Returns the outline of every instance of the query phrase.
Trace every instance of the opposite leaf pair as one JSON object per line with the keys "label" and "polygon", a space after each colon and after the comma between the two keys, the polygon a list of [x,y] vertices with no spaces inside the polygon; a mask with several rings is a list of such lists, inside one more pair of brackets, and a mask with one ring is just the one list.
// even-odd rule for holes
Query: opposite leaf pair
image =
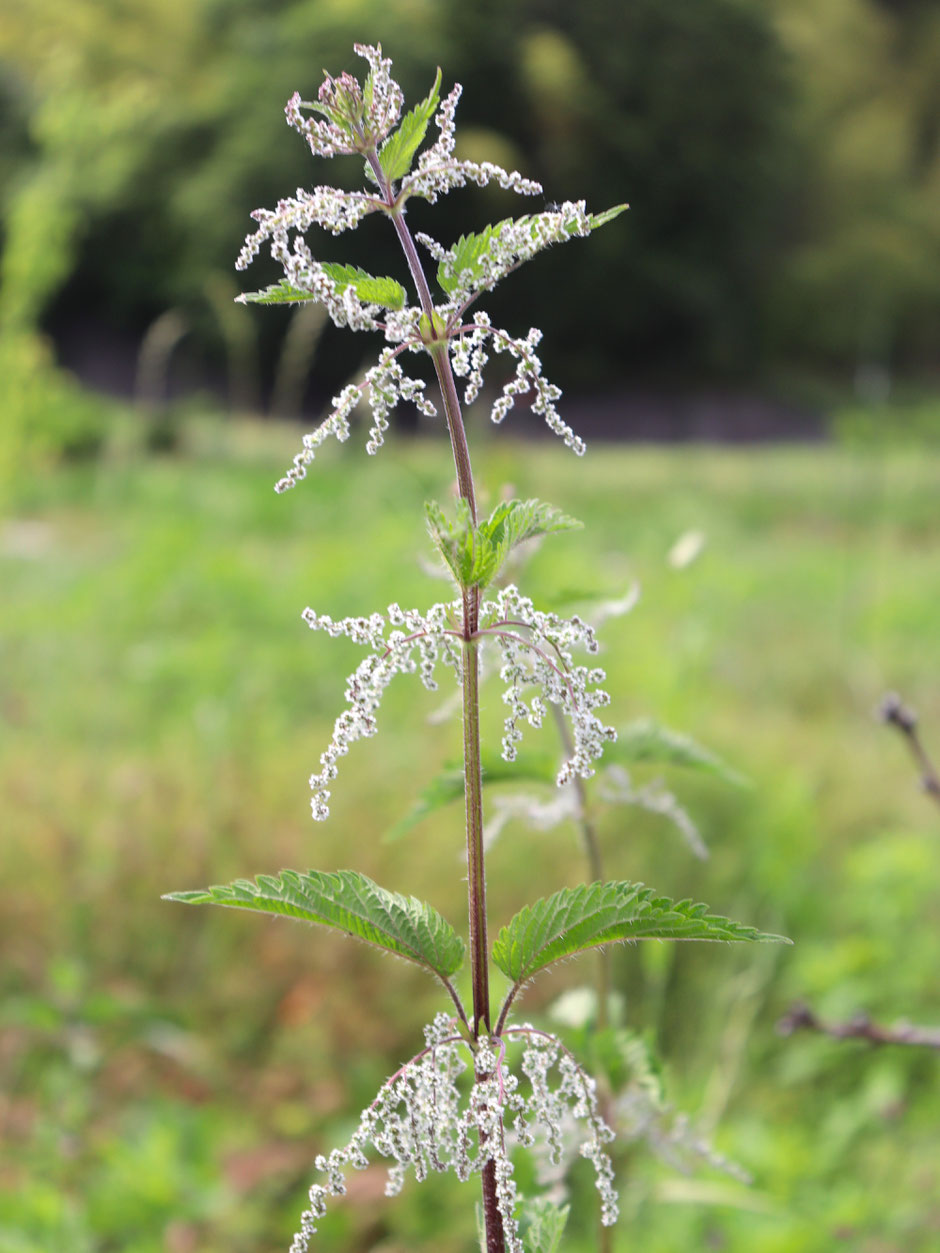
{"label": "opposite leaf pair", "polygon": [[[494,1032],[499,1037],[516,994],[538,974],[563,959],[609,944],[643,939],[717,941],[787,941],[732,920],[708,914],[706,905],[660,897],[644,885],[627,882],[606,882],[567,888],[522,909],[498,933],[492,951],[493,964],[511,981]],[[190,904],[215,904],[281,915],[337,929],[424,968],[443,983],[466,1024],[466,1013],[451,981],[464,962],[464,943],[448,922],[430,904],[383,889],[363,873],[347,870],[330,873],[282,871],[279,876],[262,876],[202,890],[171,893],[164,898]]]}

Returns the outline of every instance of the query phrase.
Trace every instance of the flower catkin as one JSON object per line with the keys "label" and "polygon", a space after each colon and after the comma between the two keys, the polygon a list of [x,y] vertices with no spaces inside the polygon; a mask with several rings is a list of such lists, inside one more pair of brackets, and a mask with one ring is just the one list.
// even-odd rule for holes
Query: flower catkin
{"label": "flower catkin", "polygon": [[[524,1253],[516,1215],[520,1200],[514,1174],[512,1154],[517,1147],[535,1149],[557,1164],[573,1145],[593,1165],[604,1225],[613,1225],[618,1213],[612,1166],[605,1147],[614,1135],[599,1114],[595,1083],[556,1038],[527,1024],[506,1029],[503,1040],[479,1041],[473,1056],[466,1041],[454,1032],[454,1020],[442,1013],[425,1030],[426,1047],[385,1083],[364,1113],[347,1144],[315,1159],[317,1169],[325,1178],[309,1188],[309,1209],[303,1213],[290,1253],[305,1253],[331,1198],[345,1194],[348,1169],[366,1169],[373,1154],[389,1162],[386,1195],[397,1195],[410,1172],[420,1182],[432,1172],[453,1171],[462,1182],[493,1162],[497,1199],[509,1253]],[[521,1046],[517,1072],[507,1061],[507,1046],[514,1051]]]}
{"label": "flower catkin", "polygon": [[[589,778],[606,742],[615,739],[615,729],[604,724],[595,712],[609,703],[609,695],[598,686],[606,678],[602,669],[575,664],[572,651],[576,646],[595,654],[599,648],[592,628],[577,616],[568,619],[535,609],[531,600],[510,584],[481,606],[479,631],[476,638],[499,653],[504,703],[508,706],[502,742],[502,758],[512,762],[523,734],[522,724],[540,727],[548,701],[558,704],[571,723],[574,752],[560,766],[557,781],[560,787],[577,777]],[[461,677],[463,660],[463,637],[456,625],[462,614],[461,601],[435,604],[425,613],[391,604],[386,613],[335,620],[308,607],[302,615],[311,629],[349,638],[371,650],[348,679],[345,693],[347,705],[335,721],[332,737],[320,760],[320,770],[310,776],[312,817],[321,821],[329,816],[330,785],[338,774],[338,763],[353,743],[376,734],[378,710],[385,691],[396,675],[417,673],[426,689],[437,690],[436,669],[441,661]]]}

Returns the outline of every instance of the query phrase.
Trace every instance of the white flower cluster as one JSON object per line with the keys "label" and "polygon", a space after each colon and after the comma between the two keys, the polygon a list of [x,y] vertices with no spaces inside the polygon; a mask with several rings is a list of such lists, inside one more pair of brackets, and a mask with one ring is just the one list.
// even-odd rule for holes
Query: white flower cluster
{"label": "white flower cluster", "polygon": [[[323,820],[328,817],[329,783],[337,776],[337,760],[346,754],[352,743],[376,734],[376,714],[385,690],[396,674],[419,672],[422,683],[429,690],[436,690],[435,667],[440,659],[461,674],[461,634],[453,625],[461,606],[457,604],[436,604],[423,616],[416,610],[403,611],[397,604],[389,605],[387,615],[375,613],[369,618],[345,618],[337,621],[306,608],[302,616],[312,630],[323,630],[332,636],[344,635],[372,650],[347,680],[346,697],[349,706],[337,717],[329,745],[320,758],[321,770],[310,777],[312,795],[311,806],[314,820]],[[394,628],[386,634],[387,626]]]}
{"label": "white flower cluster", "polygon": [[[593,222],[583,201],[565,203],[546,212],[505,221],[486,233],[486,248],[458,273],[459,246],[446,250],[427,236],[419,236],[455,284],[448,300],[434,309],[446,331],[456,374],[467,378],[466,403],[478,397],[488,356],[485,341],[492,340],[491,351],[510,354],[516,361],[515,373],[493,406],[491,416],[497,424],[505,418],[519,395],[534,392],[533,411],[580,456],[585,444],[561,418],[555,405],[562,392],[542,377],[542,365],[535,351],[542,334],[534,328],[522,339],[492,327],[485,313],[477,313],[471,326],[459,325],[470,302],[536,253],[554,243],[590,234]],[[421,353],[427,350],[419,325],[423,312],[418,306],[386,311],[360,300],[354,283],[337,284],[314,258],[303,236],[314,225],[337,235],[356,227],[366,215],[390,211],[394,189],[349,191],[322,186],[280,200],[274,210],[254,210],[258,229],[246,238],[235,267],[244,271],[268,242],[271,256],[283,268],[287,285],[303,298],[322,302],[336,326],[382,332],[387,343]],[[319,156],[376,153],[401,118],[402,90],[390,76],[391,63],[378,46],[354,45],[370,66],[368,92],[348,73],[324,81],[316,103],[302,101],[296,92],[286,107],[287,121],[305,137],[313,153]],[[411,195],[435,202],[439,196],[471,182],[483,186],[495,179],[502,187],[525,195],[540,194],[541,185],[492,163],[456,159],[454,115],[462,89],[458,83],[439,106],[434,119],[440,136],[419,158],[413,171],[403,178],[395,200],[398,207]],[[304,438],[304,447],[275,488],[281,493],[303,478],[316,448],[331,434],[348,437],[348,418],[364,386],[369,386],[375,420],[366,449],[373,453],[381,446],[388,413],[402,400],[412,400],[430,417],[436,412],[423,395],[424,384],[404,377],[385,354],[363,385],[350,385],[334,399],[331,412],[321,427]],[[314,110],[322,119],[309,118],[303,110]],[[290,299],[290,293],[277,292],[278,300]],[[256,292],[240,299],[257,299]]]}
{"label": "white flower cluster", "polygon": [[[520,723],[525,722],[534,727],[542,726],[546,699],[559,705],[572,723],[574,751],[571,757],[563,763],[556,780],[561,787],[577,776],[588,778],[594,774],[593,762],[601,756],[604,743],[616,739],[615,729],[602,723],[594,711],[609,704],[609,695],[597,686],[606,679],[603,669],[574,665],[570,649],[578,645],[595,655],[599,648],[593,628],[576,615],[567,620],[554,613],[535,610],[532,600],[522,595],[513,584],[499,590],[494,601],[483,604],[481,635],[497,638],[504,657],[499,676],[507,686],[502,699],[511,709],[505,720],[502,754],[506,761],[515,760],[517,743],[523,738]],[[539,690],[526,701],[523,689],[534,686]]]}
{"label": "white flower cluster", "polygon": [[[558,704],[572,723],[574,752],[562,765],[556,780],[561,787],[577,776],[590,777],[605,742],[617,738],[614,729],[600,722],[594,710],[610,703],[608,694],[596,686],[605,679],[603,670],[574,664],[570,649],[581,645],[594,654],[599,648],[592,628],[576,616],[566,620],[553,613],[539,611],[511,584],[482,604],[477,638],[493,644],[502,656],[500,675],[506,686],[502,699],[511,708],[504,725],[503,759],[514,761],[523,721],[540,727],[547,700]],[[376,734],[376,715],[384,692],[396,674],[418,672],[426,689],[436,691],[435,668],[442,660],[461,677],[463,637],[456,624],[461,620],[461,601],[434,604],[426,613],[392,604],[385,614],[335,620],[308,607],[302,617],[312,629],[347,637],[371,650],[347,681],[347,707],[336,720],[330,742],[320,759],[321,769],[310,777],[312,816],[319,821],[329,817],[329,785],[337,774],[337,763],[353,743]],[[526,700],[522,690],[533,686],[540,690]],[[293,472],[301,476],[303,466]]]}
{"label": "white flower cluster", "polygon": [[349,384],[332,400],[333,408],[328,418],[315,430],[304,435],[302,450],[295,455],[292,466],[275,485],[275,491],[281,493],[291,488],[306,476],[307,468],[314,460],[317,449],[332,434],[342,443],[350,437],[349,416],[366,395],[372,411],[373,422],[366,448],[371,455],[384,443],[384,433],[388,428],[388,416],[400,399],[412,401],[425,416],[435,417],[437,412],[433,403],[424,395],[425,381],[412,378],[404,373],[396,358],[400,351],[387,348],[382,353],[377,364],[368,370],[362,382]]}
{"label": "white flower cluster", "polygon": [[355,228],[364,217],[381,209],[381,201],[365,193],[344,191],[324,185],[309,191],[299,187],[295,197],[287,197],[279,201],[275,210],[255,209],[250,216],[260,224],[258,230],[247,237],[236,261],[236,270],[243,271],[258,256],[263,242],[272,239],[271,254],[277,259],[290,252],[287,233],[292,230],[302,233],[316,225],[336,235]]}
{"label": "white flower cluster", "polygon": [[[510,1151],[515,1143],[523,1147],[544,1146],[554,1161],[565,1153],[565,1129],[575,1128],[581,1155],[592,1161],[602,1206],[602,1223],[612,1225],[618,1216],[611,1163],[604,1147],[614,1136],[598,1113],[595,1084],[555,1037],[526,1026],[507,1028],[504,1039],[478,1042],[471,1072],[467,1058],[471,1047],[453,1032],[453,1020],[440,1013],[425,1031],[426,1048],[389,1079],[363,1114],[348,1144],[316,1159],[317,1169],[326,1174],[326,1182],[309,1188],[310,1208],[304,1213],[290,1253],[306,1253],[317,1223],[326,1212],[328,1198],[346,1194],[345,1171],[369,1166],[368,1149],[391,1161],[385,1194],[398,1195],[409,1169],[420,1182],[431,1172],[453,1171],[462,1182],[492,1163],[497,1197],[508,1253],[524,1253],[516,1216],[518,1197]],[[506,1060],[506,1039],[524,1043],[518,1074],[513,1073]]]}
{"label": "white flower cluster", "polygon": [[644,1142],[660,1159],[679,1172],[688,1175],[703,1163],[745,1185],[753,1184],[752,1177],[741,1165],[717,1150],[705,1136],[697,1130],[688,1114],[678,1111],[652,1094],[643,1083],[633,1080],[617,1095],[611,1115],[617,1134],[630,1143]]}
{"label": "white flower cluster", "polygon": [[604,786],[600,790],[601,799],[608,803],[631,805],[665,818],[674,825],[693,854],[701,860],[708,860],[709,853],[697,826],[687,811],[660,778],[639,787],[634,786],[628,771],[619,765],[612,764],[603,771]]}
{"label": "white flower cluster", "polygon": [[491,162],[475,162],[454,159],[455,133],[454,118],[457,104],[462,93],[462,85],[456,84],[438,110],[434,120],[440,133],[437,142],[423,153],[414,172],[403,179],[399,193],[400,197],[416,195],[432,203],[445,194],[470,182],[482,187],[495,179],[503,189],[526,195],[540,194],[543,190],[540,184],[524,177],[517,171],[509,171]]}
{"label": "white flower cluster", "polygon": [[[367,102],[358,81],[347,72],[334,79],[327,76],[319,90],[317,104],[302,101],[298,92],[292,96],[285,109],[287,121],[306,138],[313,155],[327,157],[338,155],[360,153],[379,146],[399,120],[404,99],[400,86],[390,75],[392,60],[381,57],[381,46],[354,44],[354,51],[370,63],[370,89]],[[326,116],[326,122],[307,118],[300,112],[303,108],[312,109]]]}
{"label": "white flower cluster", "polygon": [[489,338],[496,353],[508,352],[517,362],[515,375],[506,385],[491,410],[492,422],[499,424],[504,420],[515,403],[515,397],[534,390],[533,412],[543,417],[549,429],[579,456],[585,452],[586,444],[559,415],[555,403],[561,396],[561,390],[542,376],[542,362],[535,352],[543,333],[532,327],[525,338],[515,338],[504,331],[493,328],[488,315],[481,311],[476,313],[471,327],[452,343],[453,366],[455,375],[468,378],[464,401],[469,404],[476,398],[483,384],[482,372],[489,359],[484,343]]}
{"label": "white flower cluster", "polygon": [[490,802],[490,815],[485,822],[483,832],[484,849],[488,850],[500,835],[508,822],[514,819],[523,819],[531,829],[538,831],[550,830],[564,822],[579,819],[581,811],[580,802],[575,788],[570,784],[556,790],[547,800],[527,793],[494,794]]}

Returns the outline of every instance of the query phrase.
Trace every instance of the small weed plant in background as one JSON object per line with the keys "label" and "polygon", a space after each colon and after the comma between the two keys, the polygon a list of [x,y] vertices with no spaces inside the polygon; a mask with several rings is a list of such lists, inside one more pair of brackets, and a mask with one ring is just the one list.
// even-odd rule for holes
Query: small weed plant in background
{"label": "small weed plant in background", "polygon": [[[568,447],[581,456],[585,445],[558,413],[559,390],[542,374],[537,328],[520,337],[494,326],[478,301],[501,280],[548,246],[586,236],[617,217],[626,205],[595,214],[577,201],[503,221],[448,243],[410,230],[405,212],[412,197],[435,203],[454,188],[493,183],[524,196],[540,195],[539,184],[496,165],[457,159],[453,124],[461,87],[440,100],[440,72],[427,98],[403,116],[403,94],[380,47],[355,46],[370,68],[362,84],[349,74],[325,78],[316,101],[289,100],[286,117],[318,158],[357,154],[365,163],[366,186],[357,192],[320,185],[254,214],[259,229],[247,239],[237,264],[243,270],[266,245],[285,273],[279,283],[240,299],[265,304],[320,302],[336,326],[381,334],[385,345],[363,379],[342,389],[325,421],[309,435],[276,489],[280,493],[301,483],[326,438],[348,439],[352,412],[365,399],[372,412],[367,452],[380,449],[392,410],[405,400],[432,418],[442,409],[454,455],[458,495],[453,509],[425,503],[429,533],[454,587],[451,598],[423,609],[392,604],[366,617],[335,618],[309,607],[302,615],[312,630],[349,638],[366,651],[347,683],[346,703],[311,781],[313,818],[325,821],[341,760],[355,742],[376,735],[381,697],[396,675],[415,675],[430,690],[445,676],[462,695],[463,759],[459,785],[465,800],[466,869],[468,909],[467,943],[432,904],[385,890],[356,869],[291,871],[169,896],[189,904],[208,903],[283,915],[334,928],[424,968],[443,988],[443,1009],[426,1028],[423,1047],[382,1085],[348,1142],[316,1158],[317,1172],[291,1251],[305,1253],[331,1198],[344,1194],[348,1174],[378,1158],[388,1163],[387,1193],[397,1194],[410,1173],[419,1181],[433,1171],[451,1171],[481,1188],[481,1242],[489,1253],[546,1253],[559,1247],[567,1211],[544,1196],[521,1195],[513,1168],[517,1154],[528,1151],[557,1166],[578,1153],[593,1164],[603,1226],[616,1224],[618,1210],[604,1093],[582,1060],[558,1036],[514,1016],[522,990],[543,971],[580,953],[631,940],[777,941],[782,938],[709,913],[704,905],[667,899],[638,883],[597,879],[525,905],[488,940],[483,795],[484,750],[480,732],[481,656],[502,682],[506,713],[499,766],[515,763],[524,728],[556,718],[562,752],[553,780],[584,825],[584,783],[617,733],[602,717],[608,702],[594,628],[585,619],[541,610],[504,575],[507,559],[522,543],[579,525],[554,507],[535,499],[502,501],[487,517],[481,517],[461,407],[478,398],[491,355],[511,358],[515,369],[490,410],[499,424],[522,395]],[[317,262],[305,236],[315,227],[340,236],[374,213],[386,216],[402,247],[417,301],[394,278],[369,275],[354,265]],[[430,359],[440,397],[429,398],[426,380],[405,370],[412,358]],[[636,741],[695,756],[692,747],[647,732]],[[620,799],[637,800],[623,775]],[[490,991],[494,970],[501,976],[499,994]],[[432,121],[438,138],[424,146]],[[598,1015],[608,994],[600,984]],[[428,267],[440,292],[433,296]]]}

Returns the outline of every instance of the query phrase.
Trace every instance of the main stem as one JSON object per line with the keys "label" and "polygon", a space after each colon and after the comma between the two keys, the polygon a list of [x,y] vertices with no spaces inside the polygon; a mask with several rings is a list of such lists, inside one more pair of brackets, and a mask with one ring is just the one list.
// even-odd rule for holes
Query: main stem
{"label": "main stem", "polygon": [[[472,1029],[474,1038],[490,1033],[485,865],[483,840],[482,771],[481,762],[478,643],[475,638],[479,624],[480,592],[477,587],[463,592],[463,721],[469,928],[472,989]],[[465,429],[445,338],[428,346],[441,392],[454,458],[459,494],[467,502],[473,524],[477,521],[473,476]],[[374,152],[368,159],[381,186],[422,307],[430,326],[434,327],[434,305],[411,233]],[[505,1234],[499,1209],[494,1161],[489,1159],[482,1170],[481,1181],[487,1253],[505,1253]]]}

